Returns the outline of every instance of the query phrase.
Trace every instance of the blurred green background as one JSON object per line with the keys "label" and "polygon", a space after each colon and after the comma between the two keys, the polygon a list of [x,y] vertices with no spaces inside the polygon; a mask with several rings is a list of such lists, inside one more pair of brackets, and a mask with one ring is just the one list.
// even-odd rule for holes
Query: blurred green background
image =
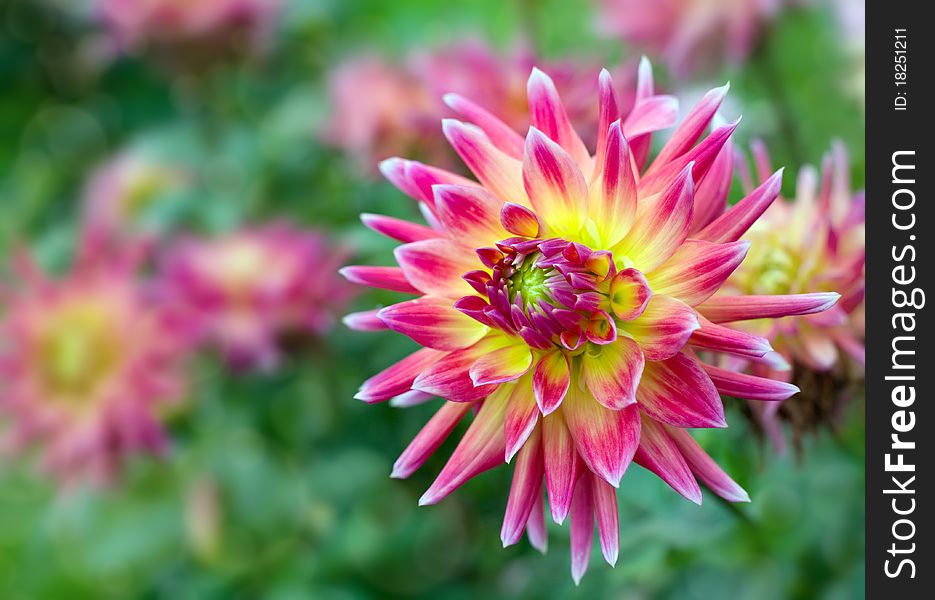
{"label": "blurred green background", "polygon": [[[567,528],[552,527],[549,553],[543,558],[525,543],[503,550],[498,537],[511,472],[501,468],[478,477],[438,506],[419,508],[417,502],[453,447],[454,435],[419,472],[406,482],[388,479],[392,462],[435,409],[431,404],[404,410],[370,405],[351,399],[361,381],[411,351],[413,344],[399,335],[354,333],[338,326],[328,337],[292,354],[278,373],[230,374],[213,355],[197,359],[188,406],[171,417],[172,450],[164,461],[142,457],[108,490],[80,490],[63,498],[24,461],[4,461],[0,478],[0,598],[544,598],[857,598],[863,593],[863,399],[852,404],[840,429],[808,438],[802,453],[779,456],[750,430],[737,403],[729,403],[730,429],[699,434],[700,443],[751,493],[753,504],[728,507],[709,494],[698,508],[635,466],[621,486],[621,557],[613,570],[596,556],[579,589],[569,576]],[[281,215],[352,244],[359,264],[388,264],[393,244],[359,225],[360,211],[413,217],[415,204],[385,182],[358,176],[347,159],[316,141],[314,127],[328,119],[324,77],[341,58],[367,48],[398,57],[410,49],[479,33],[504,48],[520,33],[544,56],[595,55],[610,63],[633,54],[618,43],[593,36],[590,6],[558,0],[404,1],[321,0],[289,2],[270,49],[263,58],[223,63],[196,74],[172,72],[141,55],[98,65],[87,48],[96,30],[79,5],[62,1],[0,0],[0,252],[5,260],[14,243],[27,243],[47,266],[67,265],[75,237],[81,190],[91,169],[121,149],[134,148],[180,163],[197,175],[192,186],[153,208],[160,227],[215,232]],[[854,72],[830,8],[819,4],[788,10],[770,27],[749,62],[704,81],[675,83],[657,68],[662,88],[697,97],[709,84],[732,80],[730,109],[743,113],[738,142],[762,136],[788,175],[820,159],[833,138],[842,138],[851,152],[855,187],[863,184],[863,112],[849,88]],[[364,293],[355,303],[360,310],[395,301],[388,293]],[[786,176],[785,190],[792,193],[795,178]]]}

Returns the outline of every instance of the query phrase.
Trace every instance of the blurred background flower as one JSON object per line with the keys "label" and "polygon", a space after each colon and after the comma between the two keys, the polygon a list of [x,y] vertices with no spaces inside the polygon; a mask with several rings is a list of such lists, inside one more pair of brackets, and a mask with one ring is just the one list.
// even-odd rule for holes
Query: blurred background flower
{"label": "blurred background flower", "polygon": [[[783,363],[794,368],[784,375],[765,365],[752,365],[753,372],[774,377],[785,377],[802,384],[803,393],[788,403],[750,406],[778,447],[782,448],[782,433],[774,418],[780,413],[793,421],[797,439],[805,432],[822,424],[833,425],[839,420],[844,405],[854,399],[853,383],[862,381],[864,362],[864,329],[863,314],[865,247],[865,204],[863,192],[851,192],[849,164],[846,149],[836,142],[824,159],[820,173],[807,164],[799,171],[794,201],[777,202],[745,236],[752,244],[751,253],[728,282],[728,288],[749,294],[799,294],[836,290],[842,294],[841,302],[825,313],[780,319],[773,322],[750,320],[745,329],[767,337]],[[772,164],[763,142],[754,142],[755,176],[758,181],[770,175]],[[743,177],[749,187],[753,185],[748,171]]]}
{"label": "blurred background flower", "polygon": [[228,54],[239,54],[260,49],[260,45],[267,41],[281,8],[281,0],[111,0],[94,0],[93,13],[107,29],[115,50],[128,52],[147,51],[170,56],[177,62],[181,62],[186,66]]}
{"label": "blurred background flower", "polygon": [[764,25],[773,19],[778,8],[789,0],[600,0],[601,9],[597,21],[599,30],[662,58],[677,75],[684,77],[698,71],[710,72],[728,64],[738,65],[750,54],[758,42]]}
{"label": "blurred background flower", "polygon": [[2,443],[9,451],[38,446],[43,467],[67,485],[86,480],[101,483],[112,480],[126,455],[139,452],[162,453],[167,449],[160,417],[166,403],[180,402],[186,392],[185,362],[191,336],[183,317],[160,301],[158,291],[136,278],[135,263],[119,257],[98,255],[96,248],[81,252],[77,263],[65,277],[49,278],[26,254],[17,256],[16,273],[21,283],[4,292],[4,316],[0,326],[2,338],[0,406],[10,421]]}
{"label": "blurred background flower", "polygon": [[303,334],[325,335],[352,294],[351,288],[337,276],[337,271],[349,254],[344,251],[332,251],[323,233],[301,231],[286,222],[247,227],[213,239],[189,237],[173,241],[164,260],[162,280],[173,303],[196,319],[202,336],[210,343],[219,347],[231,365],[269,370],[276,367],[280,358],[279,343],[287,336],[299,337]]}
{"label": "blurred background flower", "polygon": [[[329,143],[342,149],[364,172],[372,171],[381,160],[395,156],[405,156],[454,169],[462,168],[448,145],[439,136],[441,119],[465,112],[472,115],[484,110],[496,115],[514,130],[525,131],[530,124],[526,102],[526,80],[534,65],[549,72],[562,95],[569,118],[578,129],[589,134],[585,140],[593,145],[598,115],[593,98],[597,91],[597,75],[602,65],[590,59],[538,60],[528,43],[515,42],[507,52],[499,52],[476,35],[438,48],[412,50],[396,63],[373,54],[358,56],[340,64],[329,75],[329,94],[332,108],[321,136]],[[632,59],[625,67],[615,68],[622,112],[627,114],[633,102],[636,65]]]}
{"label": "blurred background flower", "polygon": [[[733,104],[720,106],[727,120],[744,114],[735,147],[763,137],[777,166],[787,166],[783,197],[795,198],[795,176],[804,164],[815,164],[837,136],[849,151],[852,189],[860,189],[864,177],[862,111],[853,87],[856,61],[829,0],[796,4],[761,22],[761,32],[746,59],[678,78],[652,49],[596,34],[599,2],[374,0],[259,3],[250,19],[215,19],[211,29],[192,37],[190,28],[150,28],[122,40],[95,0],[0,0],[0,194],[4,203],[0,248],[8,265],[17,246],[27,245],[44,278],[72,290],[77,247],[107,247],[106,263],[141,260],[128,285],[139,294],[164,275],[165,259],[195,241],[201,247],[284,222],[300,237],[318,230],[330,240],[321,260],[351,248],[359,264],[390,265],[394,242],[362,230],[358,214],[374,229],[420,217],[416,205],[374,176],[377,159],[399,153],[384,133],[348,150],[318,137],[337,115],[329,96],[329,75],[354,57],[373,56],[383,68],[417,79],[431,122],[423,130],[439,141],[440,120],[471,108],[446,105],[441,94],[450,89],[490,111],[518,117],[511,125],[524,133],[524,102],[511,107],[482,99],[478,91],[521,100],[531,60],[549,69],[577,127],[586,134],[597,117],[590,102],[575,106],[574,97],[593,97],[599,65],[609,66],[624,106],[643,51],[658,66],[658,92],[697,98],[715,82],[731,81]],[[352,399],[360,380],[417,349],[400,335],[354,333],[340,327],[275,336],[276,369],[231,369],[219,343],[179,352],[180,402],[158,402],[152,420],[170,443],[156,459],[145,447],[114,459],[113,484],[100,489],[75,484],[62,496],[59,478],[37,469],[52,437],[33,437],[1,463],[0,480],[0,596],[7,598],[177,598],[564,597],[573,593],[568,537],[552,534],[546,557],[522,543],[504,549],[496,536],[511,481],[506,469],[488,471],[432,509],[416,507],[466,426],[465,422],[407,481],[389,479],[394,460],[435,411],[409,396],[390,406],[368,407]],[[859,390],[836,427],[805,438],[803,458],[776,457],[742,418],[744,404],[726,399],[727,430],[693,432],[701,446],[750,493],[753,503],[738,507],[709,501],[699,510],[641,470],[631,470],[619,504],[620,550],[616,568],[592,569],[576,593],[586,598],[853,598],[863,591],[863,400]],[[3,274],[0,319],[10,324],[37,287],[12,270]],[[366,311],[401,301],[400,293],[372,289],[350,300],[350,310]],[[374,80],[346,101],[390,108]],[[18,412],[3,411],[0,426],[8,435],[17,431]],[[131,190],[92,202],[99,175],[105,190]],[[419,145],[428,158],[440,148],[455,169],[459,162],[447,148]],[[51,302],[42,300],[43,322],[52,323]],[[95,221],[109,237],[87,235]],[[3,336],[0,354],[20,341]],[[329,286],[330,278],[316,272],[309,279]],[[390,124],[407,121],[380,108]],[[742,197],[735,180],[728,203]],[[154,298],[141,293],[140,312]]]}

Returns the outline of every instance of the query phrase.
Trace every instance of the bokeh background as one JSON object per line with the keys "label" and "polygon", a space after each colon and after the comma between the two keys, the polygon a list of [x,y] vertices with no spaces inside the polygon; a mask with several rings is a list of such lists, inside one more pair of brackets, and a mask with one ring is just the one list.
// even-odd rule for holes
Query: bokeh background
{"label": "bokeh background", "polygon": [[[621,554],[614,570],[593,557],[591,570],[577,589],[569,576],[567,534],[552,532],[549,553],[542,557],[525,543],[502,550],[498,534],[511,473],[503,468],[483,474],[437,506],[419,508],[416,502],[441,467],[452,439],[413,478],[389,480],[392,462],[432,413],[433,407],[368,406],[352,398],[361,381],[415,348],[403,335],[354,333],[338,325],[290,349],[274,371],[232,370],[212,351],[191,356],[188,398],[166,418],[172,446],[164,457],[134,457],[112,485],[61,490],[25,456],[4,458],[0,470],[0,598],[547,598],[858,598],[863,593],[863,397],[855,397],[840,418],[780,454],[749,423],[740,402],[728,402],[729,429],[698,434],[699,442],[750,492],[753,503],[728,507],[709,494],[698,508],[637,467],[630,470],[620,490]],[[390,62],[464,38],[481,39],[504,51],[521,39],[546,60],[581,56],[613,67],[639,56],[639,50],[596,31],[597,6],[559,0],[402,1],[316,0],[287,2],[257,47],[232,44],[231,56],[187,60],[171,53],[116,49],[89,1],[0,0],[0,257],[7,263],[13,247],[25,244],[49,270],[66,270],[73,257],[87,182],[97,166],[128,150],[185,173],[185,184],[161,189],[142,207],[140,218],[151,231],[211,235],[278,218],[325,232],[360,264],[388,264],[393,244],[360,225],[361,211],[413,217],[415,204],[382,179],[360,170],[360,159],[325,144],[318,133],[334,119],[327,88],[329,72],[347,58],[369,51]],[[656,60],[658,86],[686,100],[730,79],[726,117],[745,116],[736,136],[740,147],[756,137],[767,141],[775,163],[794,173],[805,163],[817,164],[835,137],[849,149],[854,187],[863,187],[862,36],[847,28],[861,3],[800,2],[782,8],[765,24],[749,56],[738,62],[678,77]],[[364,291],[348,308],[366,309],[394,301],[395,294]],[[787,175],[784,190],[793,196],[794,178]]]}

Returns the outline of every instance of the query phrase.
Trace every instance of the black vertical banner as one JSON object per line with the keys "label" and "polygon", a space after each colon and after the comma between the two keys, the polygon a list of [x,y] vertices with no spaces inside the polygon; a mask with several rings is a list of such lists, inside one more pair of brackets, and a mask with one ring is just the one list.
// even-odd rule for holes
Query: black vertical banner
{"label": "black vertical banner", "polygon": [[866,296],[867,318],[867,420],[866,557],[867,598],[878,599],[935,598],[935,563],[932,495],[935,458],[935,418],[931,383],[935,378],[931,309],[926,306],[935,268],[935,216],[931,209],[935,171],[933,69],[935,65],[935,34],[930,19],[932,3],[907,0],[876,0],[867,3],[867,136],[866,141],[867,225]]}

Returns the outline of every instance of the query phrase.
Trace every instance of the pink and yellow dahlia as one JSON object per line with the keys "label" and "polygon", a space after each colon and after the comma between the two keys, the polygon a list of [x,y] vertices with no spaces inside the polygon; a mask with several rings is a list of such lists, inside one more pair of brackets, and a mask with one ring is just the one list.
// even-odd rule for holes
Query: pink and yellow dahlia
{"label": "pink and yellow dahlia", "polygon": [[211,46],[223,45],[237,39],[253,45],[261,43],[281,11],[281,0],[96,0],[96,9],[101,19],[108,28],[118,46],[125,49],[137,49],[149,46],[184,46],[191,52]]}
{"label": "pink and yellow dahlia", "polygon": [[123,458],[130,454],[163,452],[167,441],[159,418],[166,407],[182,399],[185,391],[184,353],[189,347],[188,323],[175,311],[166,307],[157,291],[135,278],[133,261],[114,259],[106,261],[85,252],[70,274],[56,280],[47,276],[25,255],[18,256],[13,280],[4,284],[0,299],[3,315],[0,319],[0,411],[4,425],[1,444],[8,453],[38,447],[44,468],[67,485],[81,481],[104,484],[115,476]]}
{"label": "pink and yellow dahlia", "polygon": [[105,243],[127,239],[136,240],[153,232],[147,231],[146,214],[152,202],[162,195],[183,187],[189,176],[182,169],[159,162],[133,152],[123,152],[112,158],[93,172],[86,185],[82,199],[83,233],[93,239]]}
{"label": "pink and yellow dahlia", "polygon": [[347,257],[346,251],[332,249],[323,235],[313,231],[302,231],[287,223],[274,224],[239,230],[213,239],[189,238],[180,240],[165,257],[162,271],[169,295],[199,323],[203,338],[219,347],[233,366],[266,369],[276,367],[280,357],[278,343],[284,335],[308,333],[321,334],[327,331],[352,295],[352,289],[333,273]]}
{"label": "pink and yellow dahlia", "polygon": [[[850,356],[862,370],[864,361],[864,333],[862,305],[864,296],[865,226],[864,194],[851,192],[848,159],[843,145],[836,142],[831,153],[825,157],[820,176],[808,165],[799,172],[794,202],[775,202],[743,237],[752,244],[747,258],[722,288],[725,293],[758,294],[800,294],[832,289],[842,294],[841,301],[827,311],[817,314],[745,323],[745,329],[766,337],[785,361],[819,372],[829,371],[840,363],[843,356]],[[761,180],[770,170],[770,161],[764,146],[758,143],[754,145],[757,175]]]}
{"label": "pink and yellow dahlia", "polygon": [[401,405],[442,397],[443,405],[395,463],[393,477],[407,477],[419,467],[468,413],[475,413],[469,429],[419,504],[435,504],[470,478],[505,461],[515,465],[501,536],[504,545],[516,543],[525,529],[535,547],[545,549],[543,479],[552,519],[560,523],[571,516],[572,575],[577,582],[587,568],[595,519],[605,559],[613,565],[618,552],[616,489],[632,460],[651,471],[692,502],[702,501],[698,480],[729,501],[747,501],[747,493],[723,472],[692,438],[687,428],[727,426],[719,392],[759,400],[783,400],[797,390],[788,383],[734,372],[700,362],[695,350],[762,360],[772,351],[768,340],[727,325],[733,321],[821,312],[836,302],[837,294],[711,297],[744,258],[750,244],[739,239],[779,194],[779,171],[732,208],[724,210],[732,173],[731,122],[704,136],[728,88],[709,91],[652,161],[646,157],[651,133],[674,124],[678,112],[675,98],[654,95],[650,65],[643,61],[632,110],[622,114],[609,73],[600,73],[598,142],[593,153],[575,132],[551,78],[534,68],[527,85],[531,125],[525,138],[499,119],[461,96],[454,102],[473,123],[445,120],[442,131],[477,179],[473,180],[413,161],[393,158],[380,165],[388,180],[423,204],[428,226],[370,214],[363,219],[370,228],[404,243],[394,252],[399,266],[352,266],[342,271],[351,281],[418,296],[380,310],[350,315],[345,322],[359,330],[393,329],[426,346],[365,382],[356,397],[370,403],[394,399]]}
{"label": "pink and yellow dahlia", "polygon": [[378,160],[399,153],[416,153],[435,157],[445,155],[442,145],[432,134],[437,130],[437,109],[430,94],[414,75],[376,55],[355,56],[338,65],[328,76],[327,86],[331,108],[327,123],[321,131],[321,137],[328,144],[342,150],[353,159],[361,171],[368,172]]}
{"label": "pink and yellow dahlia", "polygon": [[763,24],[772,18],[784,0],[600,0],[601,9],[597,28],[603,32],[663,58],[669,67],[680,76],[721,66],[725,63],[738,63],[748,56],[758,40]]}
{"label": "pink and yellow dahlia", "polygon": [[[328,86],[332,108],[323,136],[327,142],[345,151],[368,170],[381,159],[396,155],[411,155],[453,168],[458,161],[438,133],[439,120],[466,111],[486,110],[495,114],[513,129],[525,130],[530,124],[526,103],[526,79],[537,58],[526,45],[519,44],[501,54],[479,39],[468,39],[434,50],[413,52],[397,65],[376,56],[361,56],[341,64],[330,74]],[[593,102],[599,66],[573,60],[550,63],[547,67],[565,101],[566,112],[575,127],[590,132],[595,131],[598,114]],[[618,97],[626,109],[632,104],[632,92]],[[465,106],[461,97],[453,94],[471,95],[471,106]],[[630,70],[621,70],[618,79],[630,80]]]}
{"label": "pink and yellow dahlia", "polygon": [[[775,202],[743,237],[752,244],[747,258],[721,289],[725,294],[800,294],[834,288],[842,294],[841,301],[824,313],[765,320],[753,320],[744,324],[745,330],[770,340],[780,364],[792,365],[795,369],[779,371],[767,364],[748,364],[750,373],[777,379],[791,378],[799,384],[806,372],[829,376],[839,382],[861,378],[864,364],[864,311],[865,216],[863,192],[852,193],[847,155],[842,144],[836,143],[824,160],[820,175],[808,165],[799,172],[794,202]],[[752,412],[779,448],[783,446],[781,431],[776,419],[779,403],[751,405]],[[818,389],[807,389],[802,399],[810,404],[808,422],[819,413],[830,413],[837,403],[834,398],[822,398]],[[762,180],[770,170],[770,161],[764,146],[756,142],[754,152],[757,177]],[[816,425],[804,422],[795,426],[796,432]],[[816,385],[810,377],[808,388],[827,387]]]}

